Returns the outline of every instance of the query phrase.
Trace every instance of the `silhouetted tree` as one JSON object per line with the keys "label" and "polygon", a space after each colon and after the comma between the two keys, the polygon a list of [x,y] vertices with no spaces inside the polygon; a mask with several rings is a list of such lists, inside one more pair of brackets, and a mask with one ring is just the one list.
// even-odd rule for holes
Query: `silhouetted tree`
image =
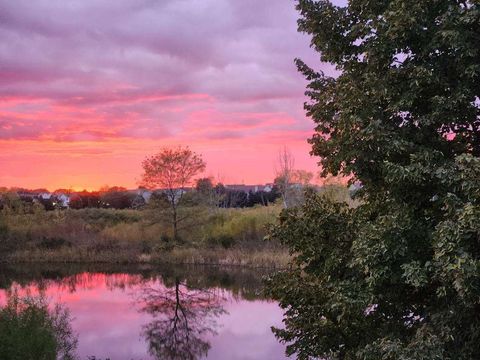
{"label": "silhouetted tree", "polygon": [[195,187],[196,191],[204,195],[209,195],[214,189],[214,187],[213,182],[211,178],[201,178],[196,181],[196,185]]}
{"label": "silhouetted tree", "polygon": [[171,211],[172,219],[173,239],[178,240],[178,223],[185,219],[178,218],[178,209],[187,186],[191,184],[195,176],[204,170],[206,165],[201,156],[195,153],[188,148],[189,147],[180,147],[173,148],[164,148],[158,153],[145,159],[142,164],[144,172],[142,175],[142,185],[152,190],[161,189],[167,196]]}
{"label": "silhouetted tree", "polygon": [[124,190],[119,191],[110,189],[108,191],[101,194],[100,199],[102,206],[108,208],[120,209],[124,209],[132,207],[133,201],[138,196],[134,193],[129,193],[128,191]]}
{"label": "silhouetted tree", "polygon": [[221,183],[217,183],[215,186],[214,190],[219,199],[218,207],[225,208],[227,207],[226,190],[225,186]]}
{"label": "silhouetted tree", "polygon": [[101,207],[100,193],[96,192],[89,192],[85,190],[84,191],[72,194],[70,197],[70,201],[69,204],[70,208],[74,209],[93,208],[97,208]]}
{"label": "silhouetted tree", "polygon": [[287,147],[283,147],[279,152],[277,162],[275,169],[276,176],[275,181],[283,200],[284,207],[287,208],[289,207],[290,200],[289,196],[291,192],[291,187],[293,180],[292,178],[294,169],[294,158],[290,151]]}

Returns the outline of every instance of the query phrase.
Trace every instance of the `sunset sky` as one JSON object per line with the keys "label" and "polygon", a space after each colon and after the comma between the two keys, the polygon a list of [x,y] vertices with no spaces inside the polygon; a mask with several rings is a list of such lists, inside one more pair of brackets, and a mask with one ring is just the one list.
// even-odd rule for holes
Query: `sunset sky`
{"label": "sunset sky", "polygon": [[203,155],[207,163],[206,175],[217,177],[227,183],[261,183],[273,181],[275,159],[280,148],[286,144],[294,155],[296,167],[315,171],[317,159],[310,158],[306,139],[312,134],[313,124],[305,115],[303,109],[305,82],[294,66],[293,59],[299,57],[316,68],[333,75],[334,68],[320,63],[318,54],[309,48],[309,37],[296,32],[297,13],[291,0],[0,0],[0,186],[95,189],[107,184],[135,188],[140,177],[142,159],[163,147],[182,144]]}

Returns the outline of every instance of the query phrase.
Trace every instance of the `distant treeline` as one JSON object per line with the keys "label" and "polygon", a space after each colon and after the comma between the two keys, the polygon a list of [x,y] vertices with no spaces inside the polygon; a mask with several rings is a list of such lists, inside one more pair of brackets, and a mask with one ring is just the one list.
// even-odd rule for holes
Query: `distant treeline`
{"label": "distant treeline", "polygon": [[[103,188],[98,191],[86,191],[76,192],[68,191],[49,193],[44,189],[39,190],[17,189],[4,190],[0,196],[0,209],[6,206],[13,208],[23,207],[28,213],[28,208],[34,209],[34,205],[41,205],[47,211],[68,207],[73,209],[94,208],[129,209],[138,209],[149,205],[149,203],[156,204],[169,201],[164,191],[160,190],[149,191],[145,189],[129,190],[121,187]],[[246,191],[229,188],[220,183],[213,185],[210,179],[199,179],[194,188],[185,189],[182,201],[190,205],[203,205],[224,208],[237,208],[252,207],[256,205],[268,206],[274,203],[280,196],[278,189],[275,185],[271,190]]]}

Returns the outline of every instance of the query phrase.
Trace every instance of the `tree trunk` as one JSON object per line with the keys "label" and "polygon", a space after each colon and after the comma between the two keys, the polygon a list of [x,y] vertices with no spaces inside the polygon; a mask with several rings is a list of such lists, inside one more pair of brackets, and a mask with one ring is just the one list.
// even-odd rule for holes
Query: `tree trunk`
{"label": "tree trunk", "polygon": [[177,221],[177,211],[176,206],[173,206],[173,223],[172,221],[173,229],[173,240],[176,241],[178,240],[178,236]]}

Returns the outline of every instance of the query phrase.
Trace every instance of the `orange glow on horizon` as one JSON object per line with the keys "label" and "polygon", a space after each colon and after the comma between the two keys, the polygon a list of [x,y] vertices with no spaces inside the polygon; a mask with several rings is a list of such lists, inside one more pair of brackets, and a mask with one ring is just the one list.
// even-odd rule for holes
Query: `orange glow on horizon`
{"label": "orange glow on horizon", "polygon": [[[87,141],[73,143],[67,142],[20,140],[0,140],[0,163],[2,170],[0,174],[0,187],[46,188],[51,191],[61,188],[77,191],[95,191],[105,186],[121,186],[131,189],[136,189],[142,172],[141,163],[145,157],[154,153],[164,146],[172,146],[185,143],[172,140],[166,141],[127,139],[97,142]],[[208,141],[199,141],[189,145],[192,150],[201,154],[207,163],[207,170],[200,176],[210,176],[224,183],[262,184],[272,182],[274,178],[275,160],[283,142],[280,138],[268,144],[265,139],[257,138],[246,143],[241,139]],[[309,156],[310,145],[303,141],[298,140],[288,144],[295,158],[296,167],[318,173],[317,160]]]}

